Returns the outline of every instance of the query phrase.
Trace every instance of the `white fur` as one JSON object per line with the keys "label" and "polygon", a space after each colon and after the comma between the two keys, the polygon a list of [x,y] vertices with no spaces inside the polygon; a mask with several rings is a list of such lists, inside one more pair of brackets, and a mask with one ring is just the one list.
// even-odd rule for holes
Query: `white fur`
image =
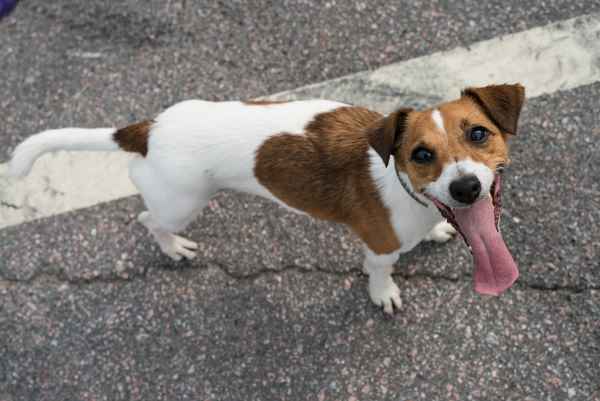
{"label": "white fur", "polygon": [[452,208],[460,207],[464,207],[465,205],[457,201],[451,196],[449,188],[451,183],[456,179],[465,175],[474,174],[479,180],[481,184],[481,190],[480,199],[488,195],[494,179],[494,172],[482,163],[473,161],[469,157],[467,159],[452,163],[445,166],[437,180],[427,185],[425,191],[446,205]]}
{"label": "white fur", "polygon": [[443,117],[439,110],[435,108],[432,112],[432,118],[435,124],[440,131],[441,132],[445,135],[447,135],[444,124]]}
{"label": "white fur", "polygon": [[110,151],[119,149],[118,145],[112,140],[112,135],[116,132],[116,128],[83,129],[81,128],[63,128],[65,129],[48,130],[32,136],[17,146],[13,153],[9,166],[8,173],[13,176],[18,177],[22,177],[27,175],[31,169],[36,159],[45,153],[60,150]]}

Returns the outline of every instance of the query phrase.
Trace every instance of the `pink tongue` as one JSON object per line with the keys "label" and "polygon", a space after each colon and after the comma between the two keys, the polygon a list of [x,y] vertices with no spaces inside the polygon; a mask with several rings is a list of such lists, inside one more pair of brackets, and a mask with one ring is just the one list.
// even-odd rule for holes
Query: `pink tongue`
{"label": "pink tongue", "polygon": [[472,249],[475,267],[474,278],[475,291],[483,294],[498,295],[510,287],[515,282],[519,275],[517,267],[500,234],[495,228],[494,210],[491,199],[487,197],[478,201],[468,208],[461,208],[453,209],[456,221]]}

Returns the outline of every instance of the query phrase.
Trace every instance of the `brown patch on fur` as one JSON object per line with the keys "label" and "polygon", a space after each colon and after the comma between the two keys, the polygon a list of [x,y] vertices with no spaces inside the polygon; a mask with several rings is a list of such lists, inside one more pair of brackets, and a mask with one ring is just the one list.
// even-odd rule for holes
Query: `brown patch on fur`
{"label": "brown patch on fur", "polygon": [[262,106],[275,105],[280,104],[289,103],[289,101],[279,100],[269,100],[253,99],[255,100],[250,100],[242,101],[243,104],[251,106]]}
{"label": "brown patch on fur", "polygon": [[469,97],[478,104],[493,122],[500,128],[507,133],[516,135],[519,116],[525,97],[525,88],[517,83],[516,85],[493,85],[480,88],[466,88],[461,95]]}
{"label": "brown patch on fur", "polygon": [[154,122],[152,121],[144,121],[120,129],[113,134],[113,140],[125,151],[138,153],[143,156],[147,156],[148,146],[148,139],[150,130]]}
{"label": "brown patch on fur", "polygon": [[370,146],[366,129],[383,118],[380,114],[361,107],[342,107],[333,111],[320,114],[306,126],[304,135],[281,133],[266,140],[257,151],[254,172],[259,182],[278,198],[290,206],[303,211],[314,217],[346,224],[352,228],[374,253],[380,254],[390,253],[400,248],[400,243],[389,221],[389,212],[381,200],[375,184],[370,176],[368,151]]}
{"label": "brown patch on fur", "polygon": [[406,124],[409,113],[414,109],[406,108],[404,109],[400,109],[386,117],[378,121],[370,127],[367,131],[369,142],[371,146],[381,157],[386,167],[388,166],[390,156],[399,142],[401,141],[401,137],[406,128]]}

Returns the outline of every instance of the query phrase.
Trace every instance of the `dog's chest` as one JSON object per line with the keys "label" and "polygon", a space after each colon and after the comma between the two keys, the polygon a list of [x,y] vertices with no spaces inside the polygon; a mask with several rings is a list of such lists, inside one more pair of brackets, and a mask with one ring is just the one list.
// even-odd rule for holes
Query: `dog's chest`
{"label": "dog's chest", "polygon": [[[434,206],[430,204],[426,207],[419,204],[411,198],[393,204],[389,207],[391,224],[397,237],[401,243],[401,252],[407,252],[416,246],[433,228],[438,223],[443,220]],[[401,187],[400,190],[405,190]]]}
{"label": "dog's chest", "polygon": [[[382,200],[389,212],[390,223],[401,244],[400,252],[407,252],[416,246],[430,232],[433,227],[443,219],[435,207],[428,200],[421,198],[425,201],[425,205],[416,202],[402,185],[395,171],[393,158],[386,169],[380,158],[374,151],[370,151],[371,155],[371,173],[376,183]],[[399,177],[407,182],[408,177]]]}

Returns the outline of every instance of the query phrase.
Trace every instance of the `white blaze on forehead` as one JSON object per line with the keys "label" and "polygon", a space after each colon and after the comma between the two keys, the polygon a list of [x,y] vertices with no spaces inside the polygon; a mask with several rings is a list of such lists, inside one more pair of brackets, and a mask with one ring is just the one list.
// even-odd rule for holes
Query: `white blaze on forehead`
{"label": "white blaze on forehead", "polygon": [[436,181],[432,182],[426,186],[425,191],[443,203],[450,207],[457,207],[462,205],[451,197],[450,190],[450,184],[455,180],[463,176],[473,174],[478,178],[481,184],[481,191],[480,198],[488,196],[494,179],[494,172],[484,164],[467,158],[463,160],[446,165],[443,169],[442,172]]}
{"label": "white blaze on forehead", "polygon": [[434,109],[432,112],[432,118],[434,122],[438,128],[442,133],[447,134],[445,128],[443,118],[441,113],[438,109]]}

